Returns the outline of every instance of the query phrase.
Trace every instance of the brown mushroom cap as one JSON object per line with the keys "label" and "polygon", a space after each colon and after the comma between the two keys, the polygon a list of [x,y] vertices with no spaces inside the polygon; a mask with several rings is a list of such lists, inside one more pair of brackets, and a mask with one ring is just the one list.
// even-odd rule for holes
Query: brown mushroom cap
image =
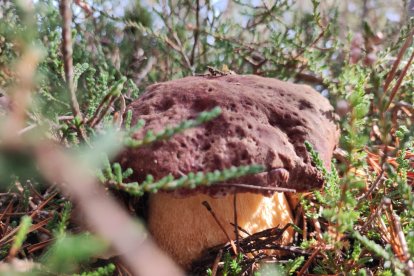
{"label": "brown mushroom cap", "polygon": [[[243,177],[226,183],[241,183],[266,187],[281,187],[293,189],[299,192],[320,188],[324,185],[322,176],[313,165],[304,145],[304,141],[310,141],[328,168],[340,133],[334,121],[334,111],[328,100],[310,87],[257,76],[228,75],[217,77],[190,77],[153,85],[148,88],[144,95],[129,106],[133,113],[132,125],[142,118],[146,121],[145,127],[135,134],[135,138],[142,138],[144,133],[149,130],[157,132],[168,126],[174,126],[187,119],[193,119],[201,112],[220,106],[223,113],[217,118],[200,126],[176,135],[167,141],[157,142],[151,145],[126,151],[120,159],[124,167],[131,167],[135,173],[133,178],[142,182],[147,174],[152,174],[157,180],[171,173],[176,177],[192,172],[201,171],[205,172],[224,169],[239,165],[263,164],[268,172]],[[202,192],[212,195],[225,194],[230,190],[224,185],[214,185],[210,187],[202,187],[192,190],[181,189],[181,193],[191,193]]]}
{"label": "brown mushroom cap", "polygon": [[[272,79],[255,76],[228,75],[216,77],[189,77],[150,86],[142,97],[130,105],[133,115],[133,125],[140,119],[147,121],[145,127],[135,134],[135,138],[142,138],[144,133],[149,130],[157,132],[168,126],[174,126],[185,120],[194,118],[201,112],[220,106],[223,113],[217,118],[200,126],[176,135],[167,141],[158,142],[136,149],[127,149],[120,158],[123,168],[130,167],[136,172],[131,178],[142,182],[149,173],[157,180],[171,173],[176,177],[190,172],[219,170],[241,165],[260,164],[266,166],[266,172],[247,176],[224,183],[189,190],[179,189],[180,193],[188,196],[179,198],[170,193],[160,193],[149,195],[148,226],[158,245],[166,251],[181,265],[187,268],[192,261],[200,256],[205,249],[226,242],[228,238],[234,239],[234,212],[238,217],[238,226],[252,234],[273,227],[282,227],[293,221],[290,206],[284,194],[254,189],[228,188],[230,184],[239,183],[264,187],[283,187],[303,191],[319,188],[323,185],[323,178],[313,165],[304,145],[304,141],[309,141],[319,153],[326,166],[329,167],[333,149],[337,142],[339,133],[334,121],[333,109],[325,98],[308,86],[292,84]],[[203,206],[202,201],[208,201],[215,213],[223,228],[219,227],[217,223]],[[286,244],[292,240],[293,231],[290,229],[284,233],[281,243]],[[231,195],[225,195],[229,192],[242,192],[238,196],[236,209]],[[259,193],[267,195],[273,195],[268,198]],[[213,198],[212,195],[224,195]]]}

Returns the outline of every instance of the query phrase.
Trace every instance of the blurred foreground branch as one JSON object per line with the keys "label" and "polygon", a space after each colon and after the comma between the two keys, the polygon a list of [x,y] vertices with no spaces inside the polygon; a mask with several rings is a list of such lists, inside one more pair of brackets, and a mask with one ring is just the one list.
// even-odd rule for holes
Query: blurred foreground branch
{"label": "blurred foreground branch", "polygon": [[125,211],[95,183],[94,179],[79,166],[76,161],[69,157],[56,147],[51,147],[43,144],[38,146],[35,150],[35,155],[41,171],[50,182],[58,184],[77,204],[82,211],[89,225],[94,231],[105,239],[109,241],[116,251],[121,254],[121,257],[129,267],[134,275],[183,275],[178,267],[156,247],[144,230],[143,226],[136,221],[131,220]]}

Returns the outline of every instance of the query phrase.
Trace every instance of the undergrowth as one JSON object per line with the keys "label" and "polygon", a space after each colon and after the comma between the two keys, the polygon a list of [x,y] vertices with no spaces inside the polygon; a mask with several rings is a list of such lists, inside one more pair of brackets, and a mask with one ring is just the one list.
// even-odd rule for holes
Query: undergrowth
{"label": "undergrowth", "polygon": [[[230,168],[220,171],[191,173],[178,178],[169,175],[157,180],[149,174],[143,183],[128,182],[133,171],[112,160],[123,147],[137,148],[163,140],[217,118],[220,114],[219,107],[200,113],[198,117],[164,129],[156,133],[149,131],[139,139],[133,136],[146,123],[142,120],[131,126],[131,114],[125,107],[139,97],[149,84],[207,72],[208,66],[229,68],[239,74],[254,74],[311,85],[328,98],[336,110],[341,137],[330,168],[325,168],[311,144],[305,143],[315,166],[324,174],[325,184],[322,190],[300,195],[300,207],[295,214],[299,218],[294,241],[288,254],[279,259],[257,254],[234,255],[230,249],[222,248],[218,260],[193,268],[197,273],[211,275],[285,275],[323,274],[376,275],[414,275],[413,256],[414,252],[413,137],[414,96],[413,89],[413,24],[408,12],[401,12],[399,22],[387,21],[386,11],[379,8],[372,11],[365,1],[352,1],[364,14],[347,14],[339,3],[327,4],[316,0],[306,1],[307,8],[288,0],[255,2],[236,0],[223,4],[207,1],[156,1],[149,3],[137,1],[131,3],[104,1],[98,3],[43,0],[28,4],[18,1],[1,1],[0,9],[0,212],[0,271],[16,272],[20,268],[15,262],[24,260],[27,273],[42,275],[108,275],[128,273],[128,268],[117,258],[105,259],[112,246],[96,235],[85,230],[87,225],[73,200],[43,174],[37,163],[35,149],[44,142],[61,146],[94,176],[107,193],[117,190],[138,198],[161,189],[172,190],[179,187],[193,188],[263,171],[261,164]],[[74,15],[65,20],[62,3],[68,4]],[[68,63],[68,51],[73,51],[72,64]]]}

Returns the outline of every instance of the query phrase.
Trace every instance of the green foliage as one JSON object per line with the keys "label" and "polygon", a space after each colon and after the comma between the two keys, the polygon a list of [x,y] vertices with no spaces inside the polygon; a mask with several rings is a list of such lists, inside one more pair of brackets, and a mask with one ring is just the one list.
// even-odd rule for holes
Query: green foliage
{"label": "green foliage", "polygon": [[236,178],[250,174],[256,174],[264,171],[264,167],[260,165],[255,165],[232,167],[228,169],[216,170],[213,172],[199,172],[195,173],[191,172],[188,174],[176,179],[171,175],[166,176],[155,182],[152,175],[147,175],[146,180],[141,183],[134,182],[130,183],[123,183],[123,180],[132,174],[132,170],[128,169],[123,172],[119,164],[117,163],[113,164],[112,169],[111,169],[109,162],[105,174],[100,172],[98,173],[98,177],[102,182],[107,184],[116,189],[124,191],[135,196],[142,196],[146,192],[155,193],[160,190],[174,190],[178,188],[182,188],[193,189],[199,186],[209,186],[217,183],[224,182],[229,179]]}
{"label": "green foliage", "polygon": [[274,265],[267,264],[262,267],[260,271],[254,273],[256,274],[253,275],[258,276],[274,276],[272,275],[278,276],[282,276],[289,275],[282,265],[278,264]]}
{"label": "green foliage", "polygon": [[365,158],[365,154],[361,149],[366,145],[368,138],[367,116],[370,106],[370,97],[365,92],[365,87],[367,80],[367,72],[357,66],[344,67],[343,75],[339,78],[344,84],[352,86],[352,91],[346,97],[350,110],[347,121],[342,124],[343,133],[341,138],[343,147],[347,151],[349,160],[352,164],[361,167],[365,164],[362,163]]}
{"label": "green foliage", "polygon": [[80,274],[75,274],[72,276],[108,276],[113,275],[113,274],[115,271],[115,265],[113,264],[109,264],[103,267],[100,267],[97,269],[93,271],[84,272]]}
{"label": "green foliage", "polygon": [[381,257],[387,262],[387,261],[394,266],[395,272],[398,274],[402,275],[401,270],[404,269],[404,265],[397,259],[395,257],[390,251],[387,247],[385,249],[373,241],[370,240],[356,231],[353,231],[353,236],[357,239],[369,250],[373,252],[377,255]]}
{"label": "green foliage", "polygon": [[291,259],[286,262],[287,263],[279,264],[269,264],[263,265],[263,266],[259,271],[255,273],[255,276],[280,275],[280,276],[285,275],[295,275],[295,273],[303,264],[305,260],[304,256],[300,256],[295,259]]}
{"label": "green foliage", "polygon": [[124,185],[124,179],[126,179],[133,174],[133,170],[129,168],[124,171],[122,171],[122,169],[119,163],[115,163],[111,164],[107,156],[106,155],[102,155],[102,159],[104,162],[104,166],[102,170],[98,170],[97,173],[97,178],[103,183],[110,183],[117,186]]}
{"label": "green foliage", "polygon": [[62,236],[66,233],[67,227],[69,222],[72,209],[72,205],[71,202],[65,202],[61,214],[61,218],[56,228],[56,236]]}
{"label": "green foliage", "polygon": [[224,257],[224,266],[222,271],[223,275],[224,276],[235,276],[240,275],[241,271],[242,273],[242,268],[240,265],[241,262],[243,258],[243,254],[239,254],[236,258],[232,258],[227,252]]}
{"label": "green foliage", "polygon": [[353,234],[353,236],[357,239],[364,245],[369,249],[376,253],[376,254],[380,256],[386,260],[390,260],[391,259],[391,255],[384,249],[379,245],[374,242],[363,236],[359,233],[355,231]]}
{"label": "green foliage", "polygon": [[18,231],[15,237],[14,236],[14,241],[12,246],[11,249],[12,251],[16,251],[20,249],[22,247],[23,243],[26,239],[30,228],[32,225],[32,220],[31,218],[27,216],[23,216],[20,223]]}
{"label": "green foliage", "polygon": [[210,111],[205,111],[200,113],[195,119],[191,120],[186,120],[177,125],[178,126],[167,127],[161,131],[155,134],[151,131],[146,132],[142,140],[138,140],[128,137],[126,138],[124,143],[129,147],[133,147],[134,148],[149,144],[154,142],[168,139],[174,135],[178,133],[183,132],[184,130],[198,126],[215,118],[221,114],[221,110],[218,106]]}
{"label": "green foliage", "polygon": [[306,259],[302,256],[299,257],[293,260],[289,260],[289,262],[284,266],[285,270],[290,274],[288,275],[293,275],[302,265]]}
{"label": "green foliage", "polygon": [[101,240],[89,234],[75,235],[77,236],[69,235],[59,236],[42,258],[42,262],[52,273],[70,273],[78,269],[80,263],[88,261],[92,257],[104,251],[108,246]]}

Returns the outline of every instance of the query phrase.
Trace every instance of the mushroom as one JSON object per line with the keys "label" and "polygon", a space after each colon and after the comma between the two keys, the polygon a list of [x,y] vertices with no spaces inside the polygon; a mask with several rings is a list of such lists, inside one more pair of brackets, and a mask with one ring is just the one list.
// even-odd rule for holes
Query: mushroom
{"label": "mushroom", "polygon": [[[273,227],[283,227],[292,221],[292,211],[285,194],[272,191],[276,187],[293,189],[299,192],[309,191],[323,187],[323,177],[315,167],[304,145],[305,140],[310,142],[328,167],[339,136],[333,109],[328,100],[310,87],[252,75],[227,75],[190,77],[152,85],[141,97],[129,106],[133,114],[133,125],[139,118],[146,121],[145,127],[134,135],[138,138],[147,130],[159,131],[169,125],[176,125],[183,120],[195,118],[200,112],[219,106],[223,113],[217,118],[200,126],[176,135],[167,141],[157,142],[149,146],[126,150],[120,158],[121,164],[134,170],[133,180],[143,181],[148,173],[159,179],[169,174],[179,177],[190,172],[220,170],[242,165],[261,164],[266,167],[266,172],[246,176],[223,183],[191,189],[180,189],[173,192],[160,191],[149,196],[148,227],[159,246],[167,252],[183,267],[187,267],[202,254],[203,250],[235,238],[233,194],[237,193],[236,201],[237,225],[251,234]],[[283,234],[282,243],[286,244],[292,241],[292,231],[288,230]],[[203,205],[204,200],[209,203],[223,229]]]}

